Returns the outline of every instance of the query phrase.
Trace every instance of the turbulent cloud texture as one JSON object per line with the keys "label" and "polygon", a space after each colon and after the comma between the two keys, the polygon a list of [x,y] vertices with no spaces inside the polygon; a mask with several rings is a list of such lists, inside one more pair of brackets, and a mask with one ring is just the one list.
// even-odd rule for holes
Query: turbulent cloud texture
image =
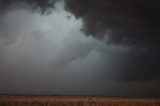
{"label": "turbulent cloud texture", "polygon": [[[115,75],[110,71],[112,70],[116,72],[116,69],[113,70],[112,64],[118,64],[124,60],[124,54],[129,50],[124,47],[117,47],[110,45],[106,45],[105,43],[98,40],[90,36],[90,37],[85,36],[81,31],[82,25],[83,24],[81,20],[77,20],[74,16],[67,12],[63,8],[63,2],[61,2],[56,4],[55,8],[50,15],[42,15],[38,13],[32,13],[30,6],[23,3],[17,4],[13,4],[5,14],[1,14],[0,25],[1,29],[0,34],[0,51],[1,49],[0,58],[0,93],[3,94],[14,94],[12,93],[21,94],[75,94],[80,95],[103,94],[105,88],[110,89],[112,88],[106,86],[106,84],[104,88],[101,83],[99,87],[93,90],[90,90],[90,87],[94,87],[94,88],[100,84],[94,81],[104,82],[105,83],[107,79],[112,79]],[[111,87],[116,86],[116,81],[115,84],[111,84]],[[99,89],[103,89],[103,92],[95,92],[101,90]],[[116,57],[120,57],[118,55],[122,55],[121,59]],[[110,74],[113,77],[109,78]],[[122,84],[123,88],[125,86]],[[19,8],[23,7],[23,9]],[[82,82],[86,82],[85,84]]]}
{"label": "turbulent cloud texture", "polygon": [[119,1],[115,0],[40,0],[1,0],[0,5],[1,9],[0,20],[0,93],[37,94],[63,94],[89,95],[128,96],[145,95],[150,96],[157,95],[159,91],[160,69],[159,63],[160,59],[159,27],[160,29],[159,20],[160,17],[159,0],[133,0],[123,0]]}
{"label": "turbulent cloud texture", "polygon": [[[83,27],[80,29],[86,33],[84,34],[90,35],[103,40],[108,40],[105,42],[114,44],[125,45],[133,48],[128,54],[128,61],[123,64],[124,68],[120,69],[122,72],[122,79],[131,80],[145,80],[158,79],[160,78],[160,74],[158,70],[160,69],[158,65],[160,59],[159,54],[160,50],[159,43],[160,38],[159,37],[160,30],[159,32],[160,23],[159,19],[160,15],[160,8],[158,7],[159,1],[157,0],[140,0],[142,1],[134,0],[128,0],[130,1],[123,0],[119,1],[111,0],[93,0],[95,1],[87,0],[65,0],[65,9],[73,14],[78,18],[81,18],[83,22]],[[22,0],[2,0],[0,3],[2,8],[6,7],[12,3],[17,2],[25,2],[32,5],[33,9],[40,8],[43,14],[49,7],[53,7],[58,0],[32,0],[28,1]],[[4,37],[8,37],[7,33]],[[64,65],[67,62],[63,62]],[[3,30],[4,26],[1,29]],[[63,57],[65,58],[69,56]]]}
{"label": "turbulent cloud texture", "polygon": [[127,0],[129,1],[123,0],[118,1],[116,0],[93,0],[95,1],[89,0],[66,0],[66,10],[67,10],[74,14],[77,18],[81,18],[83,21],[83,29],[82,29],[87,35],[91,35],[97,38],[103,39],[106,37],[108,38],[108,42],[116,44],[120,44],[125,45],[132,47],[133,47],[133,49],[128,55],[128,62],[123,64],[126,66],[122,69],[120,69],[122,72],[122,79],[125,80],[144,80],[159,79],[160,77],[160,68],[158,64],[159,64],[160,58],[159,54],[160,52],[160,42],[159,44],[160,38],[159,36],[160,32],[160,20],[159,22],[160,14],[160,10],[159,6],[160,2],[157,0]]}
{"label": "turbulent cloud texture", "polygon": [[[66,10],[68,10],[73,13],[76,17],[80,17],[83,19],[84,25],[84,31],[87,34],[99,37],[104,36],[108,33],[110,33],[109,35],[112,41],[112,42],[117,43],[138,42],[150,44],[154,44],[158,43],[158,40],[155,40],[158,38],[159,30],[158,31],[160,21],[159,20],[160,14],[160,10],[158,6],[159,2],[160,1],[154,0],[140,0],[142,1],[136,0],[128,0],[130,1],[123,0],[119,1],[115,0],[93,0],[95,1],[87,0],[66,0]],[[150,40],[151,37],[154,41]]]}

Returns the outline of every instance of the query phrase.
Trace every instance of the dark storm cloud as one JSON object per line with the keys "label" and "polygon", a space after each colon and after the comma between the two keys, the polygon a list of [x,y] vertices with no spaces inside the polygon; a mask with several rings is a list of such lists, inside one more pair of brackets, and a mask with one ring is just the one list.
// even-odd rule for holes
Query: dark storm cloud
{"label": "dark storm cloud", "polygon": [[84,24],[82,30],[88,35],[94,36],[99,39],[103,39],[107,37],[107,42],[115,44],[125,45],[126,46],[133,47],[133,49],[126,55],[127,59],[122,68],[119,69],[119,75],[117,78],[120,80],[137,81],[135,80],[142,81],[157,79],[160,79],[160,68],[159,64],[160,58],[160,36],[159,38],[160,32],[160,7],[159,9],[160,2],[157,0],[65,0],[66,5],[65,8],[72,13],[78,18],[82,18]]}
{"label": "dark storm cloud", "polygon": [[[112,43],[118,45],[122,45],[127,46],[133,48],[126,55],[126,59],[124,63],[119,68],[117,79],[121,80],[134,81],[138,80],[143,81],[155,79],[160,79],[160,69],[159,65],[160,57],[159,55],[160,51],[160,42],[159,44],[160,36],[159,38],[160,30],[160,10],[159,6],[160,2],[157,0],[122,0],[120,1],[114,0],[65,0],[65,9],[73,14],[78,18],[81,18],[83,22],[83,26],[82,30],[86,35],[90,35],[102,40],[107,40],[106,42],[111,44]],[[30,5],[33,10],[37,9],[41,10],[42,15],[43,14],[48,11],[49,8],[53,8],[55,3],[62,0],[0,0],[0,6],[2,10],[6,9],[10,4],[18,2],[24,2]],[[15,42],[15,37],[9,36],[11,35],[5,27],[9,27],[3,25],[4,21],[2,20],[0,25],[1,35],[1,40],[3,40],[3,44],[7,44]],[[65,59],[53,61],[54,65],[59,64],[66,64],[70,61],[76,59],[78,54],[73,51],[75,54],[75,58],[73,55],[72,60],[69,55],[64,53],[62,57],[66,58]],[[79,49],[80,53],[84,50]],[[113,75],[117,72],[113,72]],[[24,6],[19,8],[24,8]],[[7,38],[10,37],[10,39]],[[69,50],[72,51],[72,49]],[[77,48],[80,46],[76,47]]]}
{"label": "dark storm cloud", "polygon": [[[83,29],[86,34],[101,38],[102,37],[109,33],[110,39],[112,42],[116,43],[137,42],[154,44],[159,42],[156,40],[159,36],[157,35],[160,24],[159,17],[160,19],[160,10],[158,6],[159,3],[160,5],[160,2],[156,0],[140,0],[142,1],[136,0],[128,0],[130,1],[123,0],[119,1],[115,0],[93,0],[95,1],[87,0],[66,0],[66,10],[67,10],[73,13],[76,17],[80,17],[83,19],[84,25],[84,29]],[[153,41],[149,38],[154,38]]]}
{"label": "dark storm cloud", "polygon": [[[64,2],[57,2],[50,14],[46,15],[39,14],[41,9],[42,14],[45,10],[47,14],[50,7],[50,0],[25,0],[28,4],[21,2],[23,0],[0,0],[1,4],[3,4],[2,10],[2,14],[0,14],[0,94],[21,94],[56,95],[54,94],[63,95],[83,95],[132,96],[159,96],[160,89],[159,80],[148,81],[154,79],[159,79],[159,72],[157,71],[159,58],[158,56],[159,52],[157,52],[159,48],[158,44],[152,42],[156,39],[150,39],[151,43],[146,41],[150,38],[149,36],[145,39],[138,39],[138,35],[134,35],[134,40],[130,37],[126,38],[132,32],[136,34],[140,33],[141,35],[154,31],[151,27],[152,20],[148,23],[149,18],[145,21],[142,16],[137,16],[134,18],[128,17],[128,14],[123,12],[122,10],[129,11],[123,7],[118,13],[112,4],[116,4],[120,9],[121,2],[120,3],[110,1],[109,7],[114,9],[108,11],[109,14],[104,14],[106,6],[105,1],[92,0],[92,4],[87,0],[75,1],[66,1],[66,8],[72,12],[76,17],[80,17],[82,19],[77,19],[70,13],[64,10]],[[76,8],[80,10],[75,10],[72,6],[74,5],[70,2],[76,3]],[[93,36],[87,36],[80,30],[81,28],[88,34]],[[125,82],[127,81],[137,81],[135,80],[147,81],[147,82]],[[111,42],[110,44],[107,44],[108,36]],[[91,8],[91,4],[96,6]],[[151,74],[150,68],[153,69]],[[32,10],[36,10],[33,14]],[[106,17],[109,17],[110,22]],[[130,3],[134,5],[134,2]],[[116,22],[112,20],[118,20]],[[123,82],[118,80],[123,80]],[[85,4],[83,8],[83,4]]]}

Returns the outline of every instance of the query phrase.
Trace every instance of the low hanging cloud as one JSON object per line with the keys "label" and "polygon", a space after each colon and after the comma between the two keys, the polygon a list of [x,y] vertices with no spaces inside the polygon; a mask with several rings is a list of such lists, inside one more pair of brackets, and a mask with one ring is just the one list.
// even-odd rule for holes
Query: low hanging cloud
{"label": "low hanging cloud", "polygon": [[[0,0],[2,14],[0,14],[0,94],[45,94],[51,95],[53,94],[68,95],[91,95],[124,96],[154,96],[159,94],[159,82],[160,76],[158,63],[160,59],[159,53],[158,32],[159,27],[158,26],[158,11],[157,13],[157,18],[155,17],[156,13],[149,12],[154,15],[149,15],[147,7],[151,5],[150,3],[146,4],[146,1],[143,5],[143,1],[123,1],[119,2],[116,0],[96,0],[92,1],[86,0],[65,0],[65,2],[58,0],[32,0]],[[158,1],[151,1],[155,3],[155,10],[158,10]],[[50,14],[46,15],[49,9]],[[53,5],[54,9],[49,8]]]}
{"label": "low hanging cloud", "polygon": [[160,79],[160,69],[159,65],[160,57],[159,55],[160,51],[160,42],[159,44],[160,38],[159,36],[160,32],[160,20],[159,22],[160,14],[160,10],[159,6],[160,2],[157,0],[128,0],[130,1],[123,0],[119,1],[115,0],[93,0],[95,1],[87,0],[65,0],[65,9],[73,14],[78,18],[81,18],[83,22],[83,27],[82,29],[86,35],[90,35],[102,40],[107,37],[107,42],[113,44],[123,45],[134,48],[127,54],[127,61],[123,64],[123,68],[118,70],[121,70],[119,74],[119,80],[125,80],[134,81],[138,80],[143,81],[156,79]]}
{"label": "low hanging cloud", "polygon": [[[72,61],[77,61],[77,58],[81,58],[85,57],[95,49],[96,42],[104,42],[109,43],[110,46],[114,45],[118,48],[121,46],[129,50],[123,53],[123,60],[122,64],[118,65],[117,71],[112,72],[113,76],[118,80],[129,81],[137,81],[160,80],[160,68],[158,64],[160,60],[160,55],[159,57],[160,49],[159,39],[160,30],[159,32],[160,22],[159,20],[160,16],[160,9],[158,4],[160,4],[158,0],[128,0],[130,1],[123,0],[119,1],[115,0],[93,0],[95,1],[87,0],[64,0],[64,5],[66,10],[72,14],[67,14],[68,19],[74,15],[78,19],[82,21],[82,26],[79,26],[80,31],[71,32],[75,35],[70,37],[73,39],[67,39],[63,40],[69,45],[64,44],[60,44],[63,49],[59,50],[62,52],[57,52],[58,56],[52,57],[54,58],[51,62],[54,68],[58,69],[65,66]],[[18,2],[22,3],[27,3],[27,7],[23,6],[27,10],[34,10],[39,9],[43,15],[49,8],[54,8],[56,3],[62,0],[2,0],[0,3],[2,9],[12,8],[16,6],[11,6],[11,4],[17,5]],[[4,23],[7,17],[1,16],[1,30],[1,43],[6,44],[14,43],[18,39],[20,39],[19,34],[18,27],[16,32],[12,32],[12,28],[6,30],[10,24],[8,26]],[[37,29],[33,30],[32,34],[37,40],[42,41],[43,35],[49,35],[47,30],[48,26],[43,24],[42,30]],[[91,37],[85,37],[83,38],[85,42],[75,40],[79,35],[84,34]],[[63,39],[60,37],[56,37],[54,36],[56,40],[53,42],[57,42],[57,39]],[[26,29],[30,27],[34,28],[29,25],[24,31],[27,34]],[[85,39],[92,39],[93,42],[88,41]],[[114,61],[116,66],[119,61]],[[102,67],[104,71],[108,67]],[[56,43],[49,47],[53,48]],[[13,34],[17,36],[17,37],[10,36]],[[64,28],[68,28],[63,23]],[[107,52],[102,51],[108,56]],[[53,21],[49,20],[48,24]],[[108,47],[108,43],[104,45]],[[22,6],[18,9],[21,10]],[[56,13],[51,10],[54,14]],[[29,18],[28,22],[29,20],[33,18]],[[114,75],[117,73],[119,75]],[[29,17],[29,15],[25,16]],[[113,59],[111,55],[111,59]],[[109,58],[105,58],[106,60]]]}
{"label": "low hanging cloud", "polygon": [[[1,14],[0,25],[1,29],[0,34],[0,84],[0,93],[3,94],[48,94],[53,95],[51,94],[86,95],[116,95],[116,93],[112,93],[108,92],[104,93],[107,89],[111,89],[116,86],[122,86],[122,88],[125,88],[125,84],[119,84],[119,82],[110,82],[111,79],[116,78],[116,75],[112,73],[117,73],[117,69],[125,60],[125,55],[128,51],[128,48],[121,46],[107,45],[104,41],[98,40],[91,36],[87,36],[80,30],[83,24],[81,19],[76,19],[73,15],[68,12],[64,10],[63,2],[57,2],[55,8],[50,15],[42,15],[38,13],[32,13],[32,8],[31,10],[30,5],[22,3],[18,4],[13,4],[8,8],[10,8],[5,14]],[[23,4],[23,9],[20,9],[22,4]],[[117,68],[113,65],[116,64]],[[117,92],[117,89],[113,90]],[[89,89],[96,88],[92,90]]]}

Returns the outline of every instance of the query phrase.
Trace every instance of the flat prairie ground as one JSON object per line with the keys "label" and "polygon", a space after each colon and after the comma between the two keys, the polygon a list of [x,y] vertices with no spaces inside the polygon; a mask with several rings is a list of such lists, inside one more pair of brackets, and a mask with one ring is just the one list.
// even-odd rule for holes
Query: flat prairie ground
{"label": "flat prairie ground", "polygon": [[1,95],[0,98],[0,106],[160,106],[160,98],[138,98],[120,97],[105,97],[87,96],[13,96]]}

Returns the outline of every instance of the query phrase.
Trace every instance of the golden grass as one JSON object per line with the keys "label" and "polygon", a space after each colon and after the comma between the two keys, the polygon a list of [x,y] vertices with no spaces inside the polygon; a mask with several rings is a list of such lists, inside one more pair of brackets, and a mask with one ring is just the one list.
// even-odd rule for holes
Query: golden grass
{"label": "golden grass", "polygon": [[0,106],[160,106],[160,99],[156,98],[158,99],[149,98],[151,99],[145,98],[130,98],[112,97],[101,97],[83,96],[0,96]]}

